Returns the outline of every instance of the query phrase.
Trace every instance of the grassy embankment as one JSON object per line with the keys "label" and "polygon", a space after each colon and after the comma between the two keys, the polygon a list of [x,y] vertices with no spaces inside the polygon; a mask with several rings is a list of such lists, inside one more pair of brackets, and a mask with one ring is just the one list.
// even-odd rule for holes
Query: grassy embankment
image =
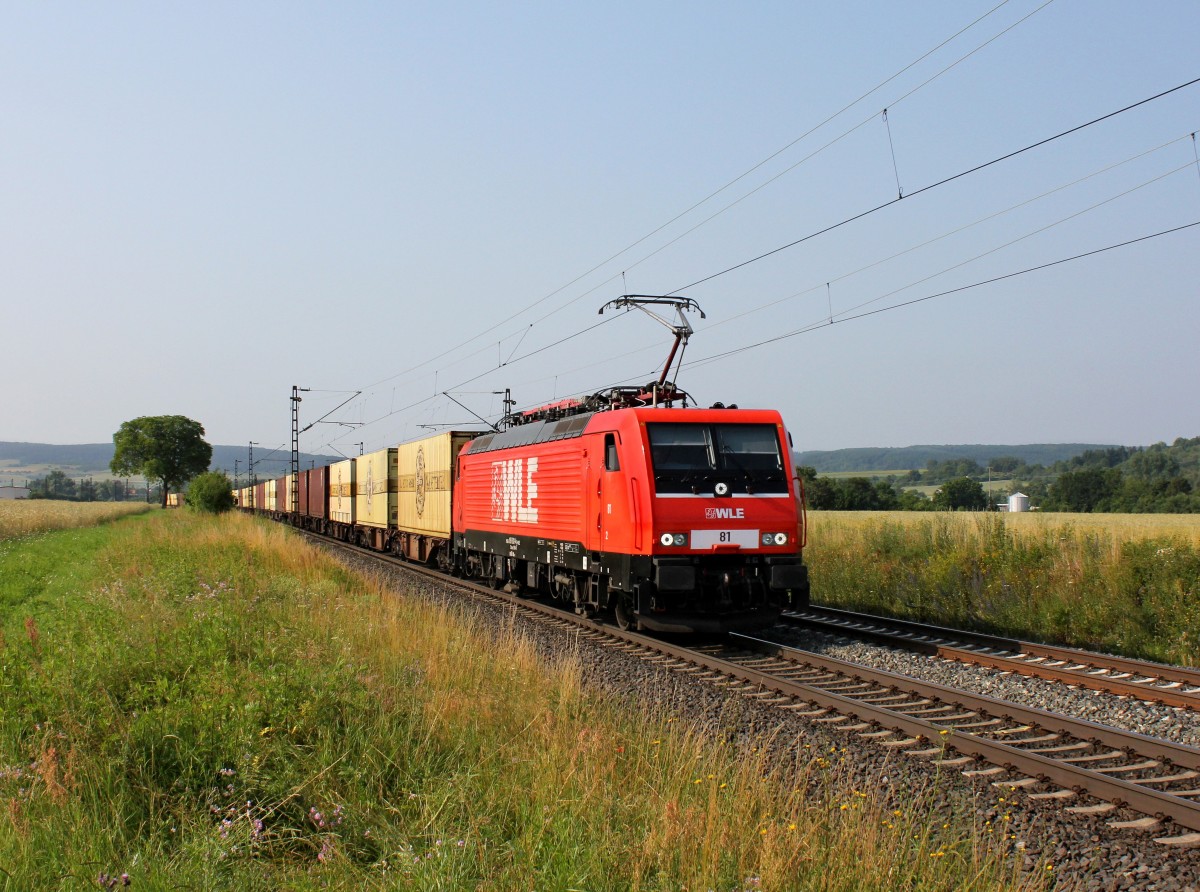
{"label": "grassy embankment", "polygon": [[39,499],[35,500],[0,500],[0,541],[56,530],[91,526],[121,517],[151,510],[151,505],[138,502],[75,502]]}
{"label": "grassy embankment", "polygon": [[812,512],[808,556],[815,603],[862,610],[1188,665],[1200,663],[1200,517],[1188,515],[1112,515],[861,512]]}
{"label": "grassy embankment", "polygon": [[160,512],[119,524],[0,543],[0,800],[0,888],[85,888],[128,872],[135,889],[419,888],[424,889],[992,889],[1018,885],[996,853],[1011,842],[989,829],[944,825],[916,790],[904,813],[885,811],[870,791],[852,790],[836,753],[791,766],[771,766],[686,730],[668,716],[629,713],[580,690],[578,662],[569,652],[549,668],[513,629],[484,630],[466,616],[386,593],[275,527],[242,517],[204,518],[185,512]]}

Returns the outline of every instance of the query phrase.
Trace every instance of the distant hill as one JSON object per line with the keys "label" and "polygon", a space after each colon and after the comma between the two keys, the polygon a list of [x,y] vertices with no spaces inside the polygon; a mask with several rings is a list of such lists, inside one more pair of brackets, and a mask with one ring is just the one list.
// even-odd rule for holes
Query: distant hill
{"label": "distant hill", "polygon": [[1112,446],[1093,444],[1053,444],[991,445],[972,444],[968,445],[918,445],[903,447],[877,447],[801,452],[796,455],[798,464],[814,467],[819,473],[924,469],[930,460],[942,461],[963,458],[971,459],[985,466],[990,459],[997,457],[1015,457],[1029,464],[1051,465],[1056,462],[1069,460],[1089,450],[1104,450]]}
{"label": "distant hill", "polygon": [[[20,481],[43,476],[49,470],[59,468],[70,477],[109,477],[109,465],[113,455],[113,443],[65,445],[0,441],[0,479],[7,483],[9,479]],[[290,461],[290,448],[284,447],[277,450],[258,448],[255,452],[255,463],[260,479],[281,476],[288,472]],[[232,476],[236,459],[244,476],[248,455],[247,446],[214,445],[211,467],[227,471]],[[307,468],[311,464],[322,465],[341,460],[343,456],[300,453],[300,468]]]}

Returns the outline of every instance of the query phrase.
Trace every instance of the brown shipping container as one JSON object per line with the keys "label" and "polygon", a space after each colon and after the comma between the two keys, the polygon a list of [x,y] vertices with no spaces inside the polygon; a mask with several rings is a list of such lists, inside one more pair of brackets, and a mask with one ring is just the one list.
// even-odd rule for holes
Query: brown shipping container
{"label": "brown shipping container", "polygon": [[253,485],[253,507],[257,510],[266,510],[268,501],[267,496],[267,484],[264,482]]}
{"label": "brown shipping container", "polygon": [[355,459],[348,459],[329,466],[329,518],[337,523],[355,523]]}
{"label": "brown shipping container", "polygon": [[451,497],[456,471],[458,453],[466,443],[479,436],[479,432],[446,431],[424,439],[400,445],[398,449],[398,525],[401,530],[439,538],[449,538],[451,531]]}
{"label": "brown shipping container", "polygon": [[297,487],[298,491],[297,498],[297,510],[300,515],[305,516],[309,515],[308,508],[308,488],[310,471],[307,469],[301,469],[298,475]]}
{"label": "brown shipping container", "polygon": [[388,448],[356,458],[356,493],[355,516],[357,525],[381,528],[394,528],[396,523],[397,473],[397,449]]}
{"label": "brown shipping container", "polygon": [[309,485],[306,511],[311,516],[323,519],[329,517],[328,465],[308,470],[308,477]]}
{"label": "brown shipping container", "polygon": [[278,512],[288,511],[290,507],[287,500],[287,485],[289,481],[289,477],[286,476],[275,479],[274,483],[274,510]]}

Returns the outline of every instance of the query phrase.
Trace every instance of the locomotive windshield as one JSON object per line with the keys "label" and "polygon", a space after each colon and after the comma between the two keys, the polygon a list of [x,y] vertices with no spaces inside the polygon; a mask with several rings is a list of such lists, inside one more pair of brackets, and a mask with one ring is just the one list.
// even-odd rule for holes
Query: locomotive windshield
{"label": "locomotive windshield", "polygon": [[768,424],[727,424],[659,423],[647,423],[656,488],[659,493],[708,493],[717,482],[726,482],[733,493],[772,494],[788,492],[776,426]]}

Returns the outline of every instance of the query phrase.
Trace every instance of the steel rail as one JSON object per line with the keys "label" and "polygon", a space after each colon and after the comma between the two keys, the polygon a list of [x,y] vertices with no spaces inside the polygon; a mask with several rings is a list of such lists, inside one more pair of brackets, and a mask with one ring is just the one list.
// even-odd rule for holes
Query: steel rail
{"label": "steel rail", "polygon": [[[1160,819],[1169,818],[1182,827],[1200,831],[1200,803],[1099,772],[954,727],[953,723],[940,724],[934,719],[917,718],[884,706],[864,703],[854,698],[711,655],[672,649],[648,642],[644,644],[701,663],[707,668],[737,677],[770,691],[808,701],[866,722],[930,741],[945,740],[946,747],[1008,769],[1110,802]],[[833,671],[851,679],[871,681],[883,687],[911,693],[978,712],[1002,716],[1088,741],[1194,768],[1200,765],[1200,749],[1189,747],[1062,716],[911,679],[743,636],[730,636],[758,653],[780,655],[791,652],[806,664]]]}
{"label": "steel rail", "polygon": [[[1085,792],[1098,799],[1200,832],[1200,802],[1154,789],[1013,745],[956,727],[948,716],[944,724],[871,703],[700,650],[693,649],[634,632],[624,631],[543,603],[453,577],[395,557],[312,535],[313,540],[445,583],[449,583],[519,609],[635,646],[639,652],[659,655],[755,686],[760,693],[772,693],[829,709],[874,727],[904,733],[916,741],[939,741],[942,747],[1077,793]],[[996,715],[1116,749],[1111,758],[1132,752],[1185,768],[1200,767],[1200,749],[989,698],[745,636],[731,634],[730,638],[752,654],[782,658],[789,655],[812,667],[842,676],[842,681],[870,682],[883,689],[984,714]]]}
{"label": "steel rail", "polygon": [[[813,607],[802,611],[784,613],[784,621],[857,637],[961,662],[1047,679],[1122,696],[1162,703],[1171,706],[1200,710],[1200,670],[1142,661],[1123,657],[1037,643],[822,607]],[[987,653],[980,647],[1005,653]]]}
{"label": "steel rail", "polygon": [[[1003,717],[1092,743],[1167,761],[1186,768],[1200,770],[1200,748],[1038,709],[940,684],[920,680],[885,670],[877,669],[752,637],[733,634],[731,640],[757,653],[790,659],[831,671],[855,680],[868,681],[884,687],[999,717]],[[946,726],[931,722],[940,729]]]}

